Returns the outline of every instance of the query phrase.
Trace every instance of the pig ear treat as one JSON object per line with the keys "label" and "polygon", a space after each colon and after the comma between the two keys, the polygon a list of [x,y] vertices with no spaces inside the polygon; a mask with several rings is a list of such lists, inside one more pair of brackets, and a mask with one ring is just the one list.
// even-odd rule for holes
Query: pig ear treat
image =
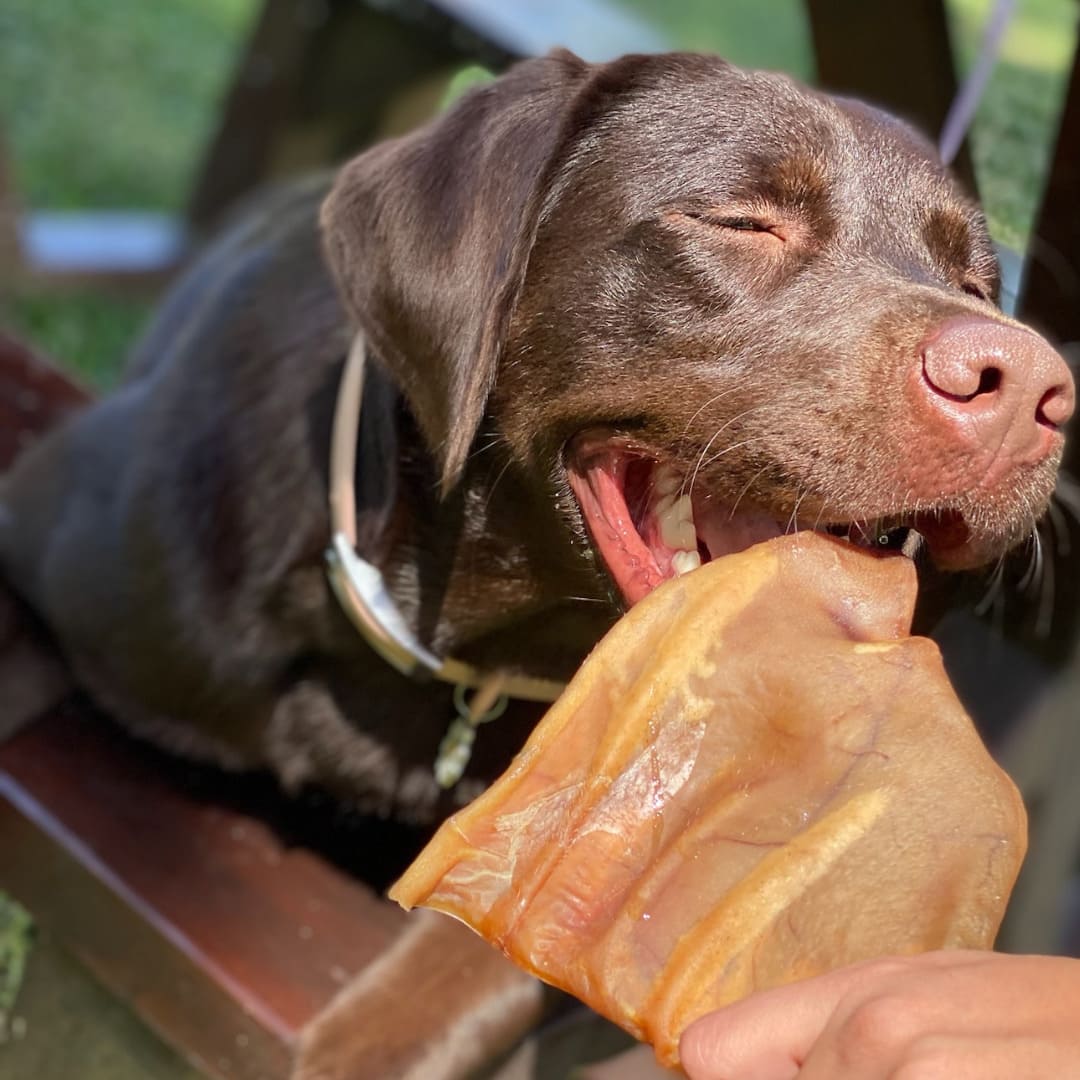
{"label": "pig ear treat", "polygon": [[952,947],[991,948],[1024,852],[1026,823],[1018,792],[989,756],[948,682],[934,644],[908,636],[916,589],[913,565],[905,557],[879,557],[823,535],[802,533],[769,541],[665,583],[633,608],[599,644],[500,781],[445,824],[390,893],[404,906],[426,905],[461,919],[527,970],[569,992],[654,1047],[662,1064],[677,1065],[678,1036],[694,1019],[750,993],[871,957]]}

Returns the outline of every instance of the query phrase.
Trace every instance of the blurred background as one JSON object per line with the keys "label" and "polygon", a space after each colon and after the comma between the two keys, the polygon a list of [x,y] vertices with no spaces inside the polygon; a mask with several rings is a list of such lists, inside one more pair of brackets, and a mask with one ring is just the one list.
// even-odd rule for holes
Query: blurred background
{"label": "blurred background", "polygon": [[[716,52],[741,65],[768,68],[874,99],[918,121],[934,138],[959,87],[980,62],[995,58],[956,168],[977,189],[1007,268],[1008,300],[1014,300],[1026,255],[1067,282],[1065,310],[1080,312],[1070,250],[1044,213],[1044,192],[1053,165],[1070,208],[1071,158],[1056,144],[1073,63],[1079,8],[1075,0],[906,0],[904,4],[837,0],[131,0],[0,0],[0,329],[43,351],[96,391],[110,387],[122,374],[125,353],[175,269],[237,199],[269,179],[333,164],[373,139],[409,128],[512,60],[563,43],[590,59],[673,47]],[[0,894],[0,1078],[47,1080],[198,1076],[47,940],[34,951],[31,917]],[[1080,337],[1076,328],[1047,325],[1060,340]],[[987,31],[997,28],[1001,39],[987,45]]]}
{"label": "blurred background", "polygon": [[[811,81],[817,74],[808,7],[799,0],[616,0],[544,4],[543,0],[434,4],[396,0],[349,4],[368,11],[350,27],[338,4],[317,0],[265,6],[291,9],[292,28],[270,28],[263,56],[242,64],[265,12],[262,0],[109,0],[5,0],[0,7],[0,171],[6,166],[6,203],[21,212],[23,236],[60,265],[88,244],[107,248],[109,234],[89,235],[68,217],[69,235],[60,228],[65,212],[140,212],[144,233],[126,241],[166,259],[188,233],[189,210],[206,225],[206,186],[232,167],[229,148],[214,143],[224,123],[229,90],[242,74],[246,114],[227,136],[240,156],[244,120],[274,118],[292,128],[288,138],[252,150],[277,157],[254,168],[248,179],[337,159],[351,148],[326,141],[325,125],[338,123],[319,98],[329,92],[366,123],[336,140],[356,143],[416,120],[437,104],[455,67],[468,70],[476,58],[498,67],[514,54],[561,40],[596,58],[637,48],[687,48],[717,52],[740,64],[782,70]],[[1016,252],[1026,248],[1050,156],[1072,52],[1077,9],[1073,0],[1019,0],[1002,41],[998,64],[979,105],[970,142],[975,171],[995,239]],[[9,265],[1,319],[100,387],[115,379],[126,346],[143,320],[159,281],[128,281],[124,288],[105,288],[102,280],[13,282]],[[948,40],[961,77],[977,56],[993,0],[948,0]],[[860,52],[903,48],[892,36],[877,42],[840,42],[858,64]],[[381,84],[393,84],[376,119],[358,93]],[[913,84],[927,78],[925,54],[903,58]],[[341,58],[342,27],[362,41],[352,60]],[[333,17],[336,47],[318,36]],[[922,4],[902,5],[910,22],[917,22]],[[320,87],[310,68],[314,62],[330,75]],[[444,48],[432,49],[427,39],[442,37]],[[306,101],[285,101],[291,89]]]}

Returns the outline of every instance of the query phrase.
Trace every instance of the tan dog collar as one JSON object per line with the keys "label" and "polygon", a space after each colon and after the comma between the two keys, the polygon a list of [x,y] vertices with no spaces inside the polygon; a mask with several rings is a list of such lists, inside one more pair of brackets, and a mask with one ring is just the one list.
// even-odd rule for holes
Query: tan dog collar
{"label": "tan dog collar", "polygon": [[[501,714],[509,698],[547,702],[555,701],[565,687],[561,682],[500,671],[484,672],[456,659],[438,657],[418,641],[395,604],[379,569],[356,552],[355,468],[366,359],[365,337],[357,332],[348,353],[335,406],[330,453],[329,504],[332,537],[326,555],[328,580],[346,615],[375,652],[403,675],[419,680],[432,679],[453,684],[458,718],[451,723],[436,763],[436,775],[443,787],[451,787],[460,777],[468,760],[477,725]],[[468,689],[477,690],[470,702],[465,701]]]}

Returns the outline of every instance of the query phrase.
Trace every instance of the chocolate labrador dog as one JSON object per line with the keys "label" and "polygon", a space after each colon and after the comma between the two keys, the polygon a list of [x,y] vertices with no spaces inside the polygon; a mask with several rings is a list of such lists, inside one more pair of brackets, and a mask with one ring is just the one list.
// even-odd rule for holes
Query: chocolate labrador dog
{"label": "chocolate labrador dog", "polygon": [[450,684],[407,678],[373,651],[348,618],[326,578],[331,423],[345,356],[358,330],[368,347],[354,481],[358,551],[380,574],[405,626],[424,648],[484,672],[564,680],[621,611],[670,576],[789,529],[821,528],[863,544],[902,546],[947,571],[987,565],[1030,535],[1052,492],[1074,390],[1066,364],[1044,340],[997,309],[998,270],[983,219],[917,133],[878,110],[700,55],[631,56],[597,66],[562,52],[521,64],[420,131],[362,153],[332,180],[289,189],[241,217],[177,285],[139,347],[124,386],[26,454],[0,489],[0,562],[8,579],[45,619],[87,690],[138,734],[229,768],[271,768],[289,790],[319,787],[368,814],[435,822],[503,769],[543,706],[521,701],[481,731],[461,781],[444,788],[432,769],[455,708]]}

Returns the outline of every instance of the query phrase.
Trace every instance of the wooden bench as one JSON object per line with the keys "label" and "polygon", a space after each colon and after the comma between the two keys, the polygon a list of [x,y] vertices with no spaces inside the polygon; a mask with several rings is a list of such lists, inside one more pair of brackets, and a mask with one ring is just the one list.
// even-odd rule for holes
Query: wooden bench
{"label": "wooden bench", "polygon": [[93,713],[74,702],[57,707],[0,748],[0,848],[4,853],[3,885],[110,989],[133,1006],[145,1022],[210,1076],[251,1080],[287,1077],[304,1029],[330,1005],[336,995],[393,941],[405,916],[306,848],[287,845],[259,818],[200,797]]}
{"label": "wooden bench", "polygon": [[[163,1037],[212,1077],[275,1080],[287,1076],[303,1029],[323,1012],[342,988],[395,938],[405,918],[365,886],[305,846],[285,842],[251,806],[275,810],[273,793],[251,781],[218,778],[216,786],[197,770],[175,765],[126,738],[78,697],[42,635],[9,595],[0,593],[0,729],[22,728],[0,746],[0,885],[29,909],[34,917]],[[30,350],[0,337],[0,470],[54,423],[89,400],[87,393]],[[248,802],[223,797],[233,787],[246,791]]]}
{"label": "wooden bench", "polygon": [[405,131],[434,113],[454,73],[473,63],[497,72],[517,60],[563,45],[592,60],[608,59],[626,52],[663,50],[666,46],[662,35],[604,0],[546,0],[542,3],[513,4],[500,0],[324,0],[319,6],[292,0],[264,0],[259,18],[237,70],[189,207],[189,218],[197,229],[211,225],[235,200],[267,179],[311,170],[337,162],[373,140]]}

